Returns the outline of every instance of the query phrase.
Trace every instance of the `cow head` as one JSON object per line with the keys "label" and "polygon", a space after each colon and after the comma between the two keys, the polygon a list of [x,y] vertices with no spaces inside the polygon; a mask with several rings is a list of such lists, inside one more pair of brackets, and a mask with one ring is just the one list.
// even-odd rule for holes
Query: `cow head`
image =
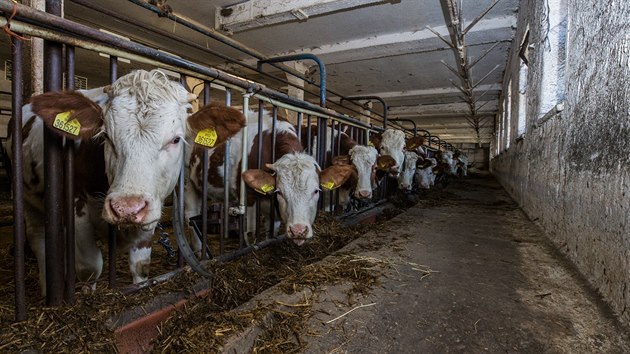
{"label": "cow head", "polygon": [[453,158],[453,152],[451,151],[441,151],[438,155],[438,161],[447,165],[447,171],[446,169],[447,174],[454,175],[456,175],[457,171],[457,163],[458,161]]}
{"label": "cow head", "polygon": [[392,129],[388,129],[383,132],[380,151],[382,155],[389,155],[396,161],[396,165],[392,166],[389,171],[392,177],[397,177],[399,172],[403,165],[405,156],[404,157],[405,143],[405,135],[403,131]]}
{"label": "cow head", "polygon": [[327,191],[338,188],[349,178],[353,171],[352,166],[334,165],[320,172],[319,167],[313,157],[304,153],[291,153],[283,156],[274,163],[266,165],[274,174],[258,169],[251,169],[244,172],[241,176],[247,185],[260,193],[269,195],[276,194],[280,215],[287,228],[287,236],[293,240],[297,245],[302,245],[306,239],[311,238],[313,234],[312,225],[316,216],[319,197],[322,188]]}
{"label": "cow head", "polygon": [[395,161],[389,155],[379,156],[375,148],[370,146],[356,145],[349,151],[349,156],[338,156],[333,159],[333,164],[338,165],[349,165],[353,166],[356,173],[357,182],[353,196],[358,199],[368,199],[372,197],[372,190],[376,188],[376,170],[386,170],[395,165]]}
{"label": "cow head", "polygon": [[[173,189],[178,179],[182,165],[184,140],[187,133],[195,134],[202,130],[213,131],[215,144],[219,144],[229,137],[227,125],[234,122],[224,122],[217,118],[197,114],[187,121],[190,102],[195,97],[187,92],[183,86],[171,80],[163,73],[157,70],[150,71],[139,70],[120,78],[102,93],[107,97],[103,106],[96,104],[94,96],[89,98],[78,92],[49,92],[32,99],[33,111],[43,118],[44,122],[55,131],[71,139],[95,138],[103,140],[106,172],[110,186],[104,200],[103,217],[107,222],[127,227],[139,227],[146,231],[153,230],[161,216],[163,202]],[[245,125],[242,116],[234,118],[240,126]]]}
{"label": "cow head", "polygon": [[411,191],[413,183],[413,179],[416,171],[416,167],[418,156],[415,152],[405,151],[404,153],[405,157],[403,170],[401,172],[398,177],[398,183],[399,187],[402,191],[407,192]]}
{"label": "cow head", "polygon": [[433,158],[428,158],[426,159],[419,159],[418,162],[415,177],[416,184],[423,189],[429,189],[433,184],[435,178],[435,174],[433,172],[433,168],[437,166],[437,161]]}

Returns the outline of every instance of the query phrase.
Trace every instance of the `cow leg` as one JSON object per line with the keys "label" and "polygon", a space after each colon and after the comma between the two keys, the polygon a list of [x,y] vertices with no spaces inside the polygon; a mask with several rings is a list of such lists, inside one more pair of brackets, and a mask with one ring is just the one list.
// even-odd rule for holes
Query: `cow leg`
{"label": "cow leg", "polygon": [[135,243],[129,248],[129,265],[134,284],[148,280],[151,257],[151,239],[149,236],[148,240],[142,240]]}
{"label": "cow leg", "polygon": [[[103,265],[103,258],[101,250],[97,244],[97,236],[95,231],[95,227],[90,220],[90,213],[87,207],[81,216],[75,215],[75,268],[77,279],[81,282],[88,283],[91,289],[95,291],[97,279],[101,276]],[[104,222],[100,220],[103,225]]]}
{"label": "cow leg", "polygon": [[42,296],[46,296],[46,272],[45,249],[44,217],[43,215],[35,210],[26,203],[24,210],[25,214],[26,234],[28,243],[35,255],[38,263],[39,273],[39,283]]}

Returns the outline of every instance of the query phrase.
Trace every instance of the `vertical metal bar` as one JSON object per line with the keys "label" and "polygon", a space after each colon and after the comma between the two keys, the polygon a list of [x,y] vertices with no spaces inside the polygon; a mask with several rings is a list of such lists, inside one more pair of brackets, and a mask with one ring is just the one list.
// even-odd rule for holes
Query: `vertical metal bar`
{"label": "vertical metal bar", "polygon": [[[245,218],[247,215],[247,191],[245,182],[241,177],[239,185],[239,200],[238,209],[239,231],[239,245],[241,249],[246,246],[245,239],[245,233],[247,232],[245,224]],[[240,166],[239,177],[248,169],[248,159],[249,155],[248,142],[249,141],[248,134],[248,127],[246,124],[242,130],[241,162]],[[243,113],[247,121],[249,118],[249,100],[251,96],[251,93],[246,93],[243,97]]]}
{"label": "vertical metal bar", "polygon": [[[108,285],[111,290],[117,287],[116,270],[117,237],[117,233],[116,229],[113,225],[109,225],[108,228]],[[118,61],[116,56],[110,56],[109,66],[110,82],[112,84],[117,80],[118,74]],[[182,257],[180,254],[180,258]]]}
{"label": "vertical metal bar", "polygon": [[[276,159],[276,131],[277,115],[278,111],[277,106],[274,105],[272,109],[272,122],[271,131],[272,129],[271,160],[273,164]],[[271,238],[276,238],[274,225],[275,223],[275,210],[276,198],[274,194],[270,200],[270,206],[269,219],[270,223],[269,228],[269,233]]]}
{"label": "vertical metal bar", "polygon": [[[202,197],[201,208],[202,228],[201,234],[202,238],[201,259],[204,260],[208,258],[207,249],[208,208],[208,183],[209,153],[207,148],[203,148],[202,155]],[[211,86],[208,81],[204,81],[203,96],[203,102],[204,106],[210,103],[210,90]]]}
{"label": "vertical metal bar", "polygon": [[298,140],[302,143],[301,137],[302,131],[303,112],[298,112],[297,115],[297,134]]}
{"label": "vertical metal bar", "polygon": [[[341,152],[341,147],[342,129],[342,125],[341,121],[338,121],[337,123],[338,133],[337,140],[336,144],[337,146],[338,156]],[[335,201],[336,205],[339,205],[339,191],[337,188],[335,195]]]}
{"label": "vertical metal bar", "polygon": [[22,116],[23,94],[23,42],[16,37],[12,37],[12,106],[13,127],[12,136],[12,167],[13,217],[14,222],[13,229],[14,245],[15,297],[15,321],[22,321],[26,319],[25,269],[25,258],[24,256],[25,248],[24,210],[23,165],[22,142]]}
{"label": "vertical metal bar", "polygon": [[312,128],[311,126],[312,122],[312,118],[310,114],[308,115],[307,116],[307,153],[310,155],[312,155]]}
{"label": "vertical metal bar", "polygon": [[[224,145],[225,146],[224,163],[224,180],[225,184],[224,188],[223,221],[222,219],[223,227],[223,232],[220,236],[219,243],[220,249],[218,254],[223,255],[224,251],[224,241],[228,238],[229,234],[229,198],[230,192],[229,187],[230,183],[229,182],[230,178],[229,173],[229,165],[230,163],[229,156],[231,141],[228,139]],[[226,94],[225,101],[226,106],[231,106],[231,102],[232,94],[231,89],[226,88],[225,93]]]}
{"label": "vertical metal bar", "polygon": [[[330,145],[331,165],[334,158],[336,155],[336,151],[340,151],[337,149],[335,149],[335,121],[333,120],[331,122],[331,126],[330,130],[331,132],[330,141]],[[335,202],[335,194],[336,194],[334,190],[332,190],[329,194],[329,203],[330,211],[332,212],[336,211],[334,209],[337,204]],[[339,132],[337,132],[337,136],[340,136]]]}
{"label": "vertical metal bar", "polygon": [[[258,169],[263,169],[262,163],[263,154],[262,150],[263,136],[263,130],[262,128],[263,124],[264,108],[264,104],[262,100],[258,100],[258,128],[257,137],[258,135],[257,144],[258,147],[257,166]],[[256,241],[258,241],[260,236],[261,222],[261,198],[258,194],[256,197]]]}
{"label": "vertical metal bar", "polygon": [[[61,214],[63,200],[62,189],[63,183],[62,179],[63,167],[62,154],[63,150],[61,137],[49,128],[44,128],[44,182],[46,191],[44,205],[46,211],[45,222],[45,236],[46,280],[47,306],[58,306],[62,304],[64,288],[64,239]],[[53,42],[45,41],[44,46],[44,65],[45,69],[44,86],[44,91],[59,91],[62,87],[62,44]],[[62,0],[46,0],[46,12],[59,16],[62,14]]]}
{"label": "vertical metal bar", "polygon": [[[66,138],[64,149],[64,155],[65,203],[66,218],[65,222],[66,228],[66,278],[64,298],[67,303],[71,304],[75,302],[75,256],[74,199],[74,141]],[[72,46],[66,46],[66,67],[67,71],[66,80],[66,88],[69,90],[74,90],[75,68],[75,48]]]}
{"label": "vertical metal bar", "polygon": [[[321,167],[323,169],[327,167],[326,162],[326,154],[327,146],[326,148],[327,124],[327,119],[323,117],[318,117],[318,124],[317,147],[317,160]],[[320,211],[324,208],[324,198],[320,198],[319,203],[318,201]]]}

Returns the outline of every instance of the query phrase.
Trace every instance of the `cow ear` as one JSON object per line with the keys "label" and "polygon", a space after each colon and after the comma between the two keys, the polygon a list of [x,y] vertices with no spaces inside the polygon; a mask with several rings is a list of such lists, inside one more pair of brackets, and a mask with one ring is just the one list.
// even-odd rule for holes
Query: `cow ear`
{"label": "cow ear", "polygon": [[321,171],[320,176],[320,184],[324,190],[329,191],[333,190],[339,187],[345,183],[355,171],[354,166],[350,165],[333,165]]}
{"label": "cow ear", "polygon": [[244,127],[246,123],[244,115],[236,109],[215,103],[210,103],[199,110],[188,118],[188,126],[190,136],[194,137],[194,142],[202,146],[212,148],[218,146],[237,133]]}
{"label": "cow ear", "polygon": [[350,156],[346,155],[341,155],[333,158],[332,165],[350,165],[351,163]]}
{"label": "cow ear", "polygon": [[94,102],[80,93],[72,91],[63,91],[59,92],[49,92],[32,97],[30,102],[32,107],[32,111],[43,119],[46,125],[59,134],[72,139],[90,138],[96,134],[103,123],[102,110],[99,105]]}
{"label": "cow ear", "polygon": [[369,138],[369,143],[373,146],[378,150],[380,149],[382,139],[382,135],[377,133],[378,134],[371,134]]}
{"label": "cow ear", "polygon": [[418,136],[407,139],[406,144],[406,149],[410,151],[415,151],[416,149],[424,144],[425,138],[422,136]]}
{"label": "cow ear", "polygon": [[393,167],[396,166],[396,162],[394,158],[389,155],[383,155],[377,157],[376,166],[378,170],[388,170]]}
{"label": "cow ear", "polygon": [[265,171],[258,169],[250,169],[243,172],[241,176],[243,180],[248,186],[256,191],[261,194],[268,195],[272,194],[275,190],[275,177]]}

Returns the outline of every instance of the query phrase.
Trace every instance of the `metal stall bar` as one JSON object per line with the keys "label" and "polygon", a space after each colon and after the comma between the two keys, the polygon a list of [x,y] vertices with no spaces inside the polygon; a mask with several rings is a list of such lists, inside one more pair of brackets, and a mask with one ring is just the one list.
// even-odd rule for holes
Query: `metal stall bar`
{"label": "metal stall bar", "polygon": [[[245,219],[247,216],[247,188],[244,179],[240,178],[239,191],[239,203],[235,214],[238,215],[239,221],[239,249],[245,248],[246,226]],[[240,167],[240,176],[248,169],[248,157],[249,153],[248,144],[249,139],[248,136],[248,127],[246,123],[242,130],[241,162]],[[243,95],[243,113],[245,117],[245,121],[247,122],[249,118],[249,100],[252,95],[250,92]]]}
{"label": "metal stall bar", "polygon": [[[65,235],[66,253],[66,273],[64,297],[65,302],[71,304],[75,302],[75,248],[74,197],[74,141],[69,139],[65,139],[64,152],[64,167],[65,211],[65,219],[66,231]],[[70,90],[74,90],[75,68],[75,48],[72,46],[66,46],[66,67],[67,71],[66,78],[66,89]]]}
{"label": "metal stall bar", "polygon": [[[17,15],[11,23],[13,30],[23,33],[68,44],[111,55],[123,57],[139,62],[157,66],[206,80],[212,80],[224,86],[241,91],[248,91],[257,92],[255,96],[268,102],[277,101],[292,105],[295,110],[302,109],[309,110],[323,115],[337,117],[344,121],[363,126],[370,126],[340,114],[328,111],[316,105],[290,97],[286,94],[278,92],[255,83],[230,75],[218,70],[209,68],[156,50],[137,43],[130,42],[97,30],[32,9],[17,3]],[[6,12],[13,10],[13,3],[6,0],[0,0],[0,11]],[[44,24],[48,29],[41,28],[19,21],[20,17],[30,22]],[[75,33],[90,40],[88,41],[74,37],[67,33]],[[6,24],[6,19],[0,17],[0,25]],[[54,31],[63,31],[63,35]]]}
{"label": "metal stall bar", "polygon": [[417,136],[417,131],[418,131],[416,122],[410,119],[397,118],[395,119],[390,119],[390,122],[407,122],[412,124],[413,126],[413,135],[414,137]]}
{"label": "metal stall bar", "polygon": [[[271,155],[271,162],[275,164],[276,158],[276,143],[277,139],[276,130],[277,117],[278,111],[277,106],[274,105],[272,108],[272,132]],[[275,218],[276,198],[274,194],[270,199],[269,226],[269,232],[270,238],[276,238],[275,229]]]}
{"label": "metal stall bar", "polygon": [[22,146],[22,116],[23,94],[23,43],[18,37],[12,37],[12,79],[11,83],[12,87],[12,109],[13,125],[11,146],[12,148],[12,167],[13,217],[14,223],[13,227],[14,247],[15,297],[15,321],[22,321],[26,319],[25,262],[25,242],[24,209],[23,161]]}
{"label": "metal stall bar", "polygon": [[[117,287],[116,270],[117,237],[117,232],[115,226],[110,224],[108,227],[108,285],[111,290]],[[112,84],[117,80],[118,76],[118,60],[116,56],[111,56],[110,54],[109,67],[110,84]]]}
{"label": "metal stall bar", "polygon": [[[262,163],[263,155],[262,148],[263,140],[262,129],[264,113],[264,103],[261,99],[258,102],[258,126],[257,137],[258,135],[257,144],[258,149],[257,162],[257,169],[263,169]],[[261,196],[257,194],[256,199],[256,235],[255,239],[257,242],[260,238],[261,220]],[[275,196],[271,196],[272,199]]]}
{"label": "metal stall bar", "polygon": [[[201,235],[202,237],[201,242],[202,246],[201,251],[201,259],[204,260],[208,258],[207,250],[208,214],[208,184],[209,154],[208,149],[204,147],[202,153],[202,190],[201,213],[202,224],[201,227]],[[204,81],[203,94],[203,106],[207,105],[210,101],[210,90],[211,86],[208,81]]]}
{"label": "metal stall bar", "polygon": [[[44,184],[46,192],[44,198],[45,212],[45,236],[46,284],[47,306],[58,306],[62,304],[64,287],[59,285],[65,283],[64,276],[64,260],[65,252],[61,211],[63,206],[62,180],[63,170],[63,156],[62,137],[54,132],[49,128],[44,128]],[[59,91],[62,87],[62,44],[45,40],[44,45],[44,91]],[[62,0],[46,0],[46,12],[56,16],[62,16]]]}
{"label": "metal stall bar", "polygon": [[386,103],[381,97],[377,96],[354,96],[350,97],[342,97],[339,103],[341,106],[344,100],[348,101],[369,100],[377,100],[382,104],[383,110],[383,127],[387,129],[387,121],[388,109],[389,109]]}
{"label": "metal stall bar", "polygon": [[[231,139],[229,139],[225,142],[224,147],[225,151],[224,156],[224,180],[227,183],[224,183],[224,197],[223,206],[222,221],[223,229],[221,234],[219,238],[219,245],[220,247],[219,254],[223,256],[224,250],[224,242],[228,239],[229,233],[229,194],[230,196],[229,184],[227,181],[229,181],[229,166],[230,162],[229,157],[229,153],[231,145]],[[226,88],[225,93],[225,105],[229,107],[232,101],[232,92],[230,88]]]}

